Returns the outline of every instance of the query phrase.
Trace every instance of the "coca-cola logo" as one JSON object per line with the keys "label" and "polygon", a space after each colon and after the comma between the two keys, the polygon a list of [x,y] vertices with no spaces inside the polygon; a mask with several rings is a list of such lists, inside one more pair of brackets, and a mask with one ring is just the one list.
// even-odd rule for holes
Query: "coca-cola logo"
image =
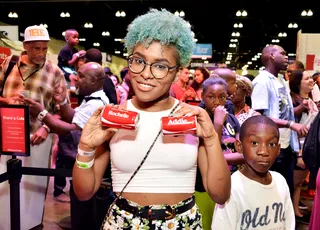
{"label": "coca-cola logo", "polygon": [[183,118],[179,118],[179,119],[170,120],[168,121],[168,125],[180,125],[191,124],[194,122],[192,121],[188,121],[188,120]]}
{"label": "coca-cola logo", "polygon": [[129,115],[125,113],[115,112],[111,111],[113,110],[109,110],[108,115],[119,117],[128,118],[129,116]]}

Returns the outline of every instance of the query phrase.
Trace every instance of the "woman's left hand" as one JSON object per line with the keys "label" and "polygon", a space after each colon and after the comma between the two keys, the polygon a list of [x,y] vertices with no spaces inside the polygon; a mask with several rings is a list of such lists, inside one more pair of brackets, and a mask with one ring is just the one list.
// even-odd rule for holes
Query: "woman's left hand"
{"label": "woman's left hand", "polygon": [[189,105],[184,103],[181,103],[181,108],[174,113],[174,116],[182,117],[183,116],[196,116],[197,118],[197,126],[196,135],[199,137],[205,138],[209,138],[215,135],[216,135],[216,133],[214,129],[213,124],[207,112],[203,109],[201,107]]}

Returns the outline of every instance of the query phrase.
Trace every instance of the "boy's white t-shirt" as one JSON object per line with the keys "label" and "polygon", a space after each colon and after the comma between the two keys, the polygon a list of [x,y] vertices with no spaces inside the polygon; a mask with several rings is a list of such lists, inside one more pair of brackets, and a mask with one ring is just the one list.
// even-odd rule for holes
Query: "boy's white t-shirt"
{"label": "boy's white t-shirt", "polygon": [[230,199],[223,205],[216,205],[213,216],[212,225],[212,230],[271,230],[275,229],[288,230],[295,230],[295,219],[293,207],[288,186],[283,176],[277,172],[271,171],[272,181],[269,185],[264,185],[250,179],[243,175],[240,171],[236,171],[231,175],[232,186]]}

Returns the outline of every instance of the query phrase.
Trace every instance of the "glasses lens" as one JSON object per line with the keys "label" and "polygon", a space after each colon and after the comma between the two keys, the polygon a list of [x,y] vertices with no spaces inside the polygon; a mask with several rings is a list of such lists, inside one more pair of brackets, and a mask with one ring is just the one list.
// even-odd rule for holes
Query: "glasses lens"
{"label": "glasses lens", "polygon": [[154,77],[157,78],[163,78],[168,74],[169,68],[168,66],[162,63],[153,63],[151,66],[151,71]]}
{"label": "glasses lens", "polygon": [[129,60],[129,67],[132,72],[136,73],[140,73],[144,70],[145,66],[145,63],[143,59],[134,57],[130,57]]}

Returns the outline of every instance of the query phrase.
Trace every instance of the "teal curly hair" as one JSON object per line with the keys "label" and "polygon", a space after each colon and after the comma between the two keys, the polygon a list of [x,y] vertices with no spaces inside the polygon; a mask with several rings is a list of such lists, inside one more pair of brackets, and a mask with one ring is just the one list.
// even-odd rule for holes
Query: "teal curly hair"
{"label": "teal curly hair", "polygon": [[165,9],[163,9],[160,11],[155,9],[151,9],[148,13],[137,17],[128,27],[127,32],[125,39],[125,46],[129,54],[132,54],[135,46],[140,43],[145,43],[147,47],[154,41],[159,41],[164,45],[168,45],[176,47],[179,57],[181,66],[188,66],[191,59],[192,52],[194,45],[194,33],[191,31],[190,24],[183,19],[171,13]]}

